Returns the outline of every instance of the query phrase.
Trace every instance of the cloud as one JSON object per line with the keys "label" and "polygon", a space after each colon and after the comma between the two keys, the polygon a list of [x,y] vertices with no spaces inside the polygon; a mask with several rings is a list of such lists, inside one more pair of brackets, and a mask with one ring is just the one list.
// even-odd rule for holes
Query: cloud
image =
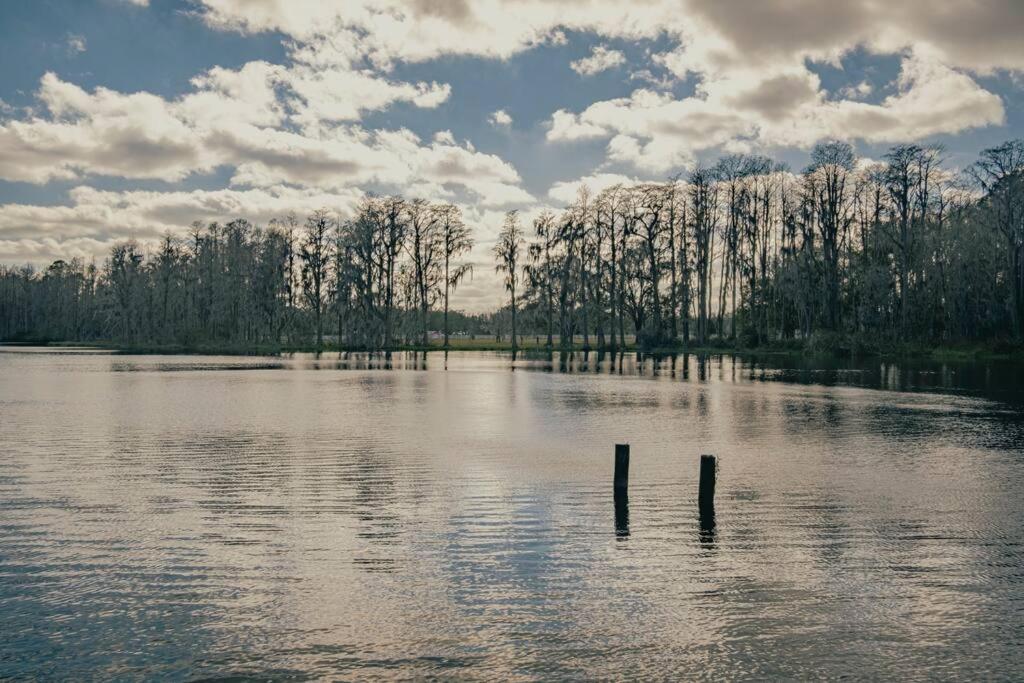
{"label": "cloud", "polygon": [[67,46],[68,53],[73,55],[85,52],[87,48],[86,40],[83,36],[75,34],[68,35]]}
{"label": "cloud", "polygon": [[[652,56],[652,65],[679,79],[692,79],[698,91],[691,97],[659,101],[672,84],[646,67],[633,74],[650,84],[627,98],[594,103],[578,113],[562,109],[552,114],[548,140],[608,139],[608,160],[652,165],[661,170],[690,162],[701,150],[762,144],[810,144],[809,136],[853,123],[846,136],[886,141],[899,130],[920,131],[911,136],[954,132],[1003,120],[1001,106],[977,84],[970,72],[1024,68],[1024,54],[1015,44],[1024,22],[1024,10],[1012,0],[988,0],[966,10],[953,0],[890,3],[856,0],[831,8],[810,0],[767,0],[762,3],[721,3],[708,0],[656,0],[631,4],[602,0],[532,0],[441,3],[431,0],[353,0],[341,6],[307,0],[284,3],[235,0],[197,0],[201,18],[214,28],[249,32],[280,31],[294,39],[293,59],[314,69],[345,65],[340,73],[294,81],[307,105],[299,125],[309,128],[321,123],[357,120],[361,113],[351,102],[369,103],[372,110],[403,99],[426,107],[445,100],[451,91],[439,83],[393,84],[380,76],[399,62],[425,62],[448,54],[503,59],[539,45],[563,43],[566,30],[593,34],[605,39],[634,40],[666,37],[673,48]],[[939,126],[910,101],[930,95],[922,78],[881,104],[867,104],[865,88],[826,92],[808,64],[826,62],[837,64],[846,53],[864,49],[878,54],[901,54],[908,72],[915,68],[909,61],[932,64],[928,72],[969,95],[967,106],[943,105],[940,110],[956,114]],[[583,76],[624,64],[624,54],[599,43],[588,56],[569,65]],[[903,127],[894,125],[891,118],[901,112],[918,116]],[[774,142],[770,132],[784,136]],[[354,91],[359,97],[338,96]],[[963,78],[946,78],[947,71]]]}
{"label": "cloud", "polygon": [[326,208],[344,213],[350,211],[362,195],[357,191],[325,192],[284,187],[241,190],[149,191],[100,191],[85,185],[70,190],[68,206],[47,206],[12,204],[0,206],[0,260],[7,262],[30,262],[41,265],[58,258],[102,258],[117,241],[130,237],[150,246],[166,231],[181,235],[182,229],[193,221],[223,221],[242,217],[264,225],[271,219],[292,212],[301,215],[318,208]]}
{"label": "cloud", "polygon": [[931,54],[952,67],[986,71],[999,68],[1024,69],[1024,55],[1018,40],[1024,26],[1024,6],[1016,0],[979,0],[966,7],[960,0],[907,0],[882,4],[873,0],[850,0],[839,5],[811,0],[765,0],[756,3],[724,2],[717,0],[650,0],[625,4],[618,0],[518,0],[514,3],[490,0],[444,2],[440,0],[349,0],[344,3],[326,3],[319,0],[197,0],[203,20],[215,28],[253,32],[278,31],[303,41],[328,34],[348,34],[355,50],[380,65],[395,61],[420,62],[453,53],[502,59],[565,35],[564,30],[590,32],[608,38],[655,38],[664,34],[677,39],[701,61],[704,68],[742,63],[749,65],[805,57],[815,60],[832,59],[861,45],[888,55],[910,49]]}
{"label": "cloud", "polygon": [[814,101],[801,108],[791,118],[766,123],[760,133],[762,140],[777,145],[791,144],[806,147],[823,138],[838,138],[883,143],[892,143],[919,140],[938,134],[951,134],[978,127],[1003,124],[1005,116],[1004,106],[1000,97],[986,90],[970,77],[931,59],[910,55],[903,60],[896,84],[897,91],[876,105],[852,100]]}
{"label": "cloud", "polygon": [[[901,135],[913,139],[1002,122],[1004,116],[999,98],[981,87],[969,72],[986,73],[999,69],[1024,70],[1024,53],[1016,43],[1024,24],[1024,6],[1014,0],[982,0],[967,8],[955,0],[909,0],[897,3],[854,0],[835,7],[810,0],[767,0],[757,3],[724,3],[713,0],[652,0],[642,3],[622,3],[609,0],[520,0],[513,4],[489,0],[449,4],[416,0],[352,0],[342,8],[310,0],[253,3],[240,0],[200,0],[203,19],[216,28],[247,31],[279,30],[310,45],[334,39],[345,59],[365,60],[377,69],[389,69],[395,62],[421,62],[451,54],[501,59],[555,40],[567,30],[590,33],[605,39],[638,40],[665,36],[674,47],[651,58],[653,63],[680,79],[692,79],[698,88],[692,97],[666,97],[667,83],[645,68],[636,72],[654,86],[641,88],[626,98],[596,102],[576,113],[562,109],[553,113],[547,138],[552,141],[607,139],[608,161],[624,162],[661,171],[689,163],[702,150],[759,145],[811,145],[817,136],[838,133],[850,138],[887,142]],[[826,92],[808,64],[826,62],[837,64],[844,55],[863,49],[870,53],[902,55],[903,71],[896,94],[877,104],[863,102],[865,91]],[[588,56],[569,65],[582,75],[590,75],[624,63],[623,53],[599,43]],[[932,78],[966,100],[942,102]]]}
{"label": "cloud", "polygon": [[489,122],[495,127],[500,128],[507,128],[511,126],[513,121],[512,117],[503,109],[499,109],[491,114],[488,118]]}
{"label": "cloud", "polygon": [[766,0],[755,3],[731,3],[712,0],[689,0],[689,6],[697,21],[726,41],[737,57],[753,61],[788,59],[793,55],[805,55],[814,59],[828,59],[862,45],[882,54],[897,53],[907,49],[931,56],[950,66],[986,72],[999,68],[1024,69],[1024,54],[1019,45],[1019,37],[1024,27],[1024,5],[1014,0],[983,0],[966,4],[957,0],[908,0],[901,2],[878,3],[871,0],[852,0],[842,3],[821,3],[814,0]]}
{"label": "cloud", "polygon": [[38,96],[50,113],[51,117],[35,117],[25,121],[9,121],[0,125],[0,178],[39,183],[55,179],[68,179],[87,174],[178,180],[193,172],[213,169],[214,160],[203,148],[193,130],[162,98],[146,93],[122,94],[101,87],[90,93],[49,73],[41,79]]}
{"label": "cloud", "polygon": [[594,194],[616,185],[630,186],[640,182],[637,178],[615,173],[597,173],[570,181],[561,181],[554,183],[547,193],[549,197],[563,204],[569,204],[575,200],[580,189],[584,186]]}
{"label": "cloud", "polygon": [[213,28],[249,32],[280,31],[301,41],[309,41],[328,33],[347,35],[357,52],[378,66],[385,67],[396,61],[423,62],[445,55],[455,54],[504,59],[524,50],[544,44],[558,44],[564,40],[566,30],[593,31],[603,35],[626,38],[656,37],[678,12],[678,6],[667,0],[638,3],[623,3],[610,0],[593,0],[584,3],[567,0],[520,0],[514,3],[491,0],[471,2],[444,2],[440,0],[349,0],[344,3],[325,3],[318,0],[291,0],[287,2],[236,0],[197,0],[202,6],[202,18]]}
{"label": "cloud", "polygon": [[738,109],[755,113],[769,121],[780,121],[791,115],[802,106],[814,102],[821,96],[819,78],[813,74],[805,72],[779,74],[757,83],[749,88],[741,89],[733,95],[725,95],[725,101]]}
{"label": "cloud", "polygon": [[586,121],[581,115],[577,115],[565,110],[558,110],[553,114],[546,137],[550,141],[572,141],[606,137],[610,134],[608,129],[600,125]]}
{"label": "cloud", "polygon": [[[308,76],[265,62],[251,62],[237,70],[215,68],[193,79],[194,91],[171,101],[146,92],[122,93],[103,88],[89,92],[50,73],[43,76],[37,96],[47,112],[25,120],[0,123],[0,178],[37,183],[97,176],[178,181],[190,175],[208,173],[220,167],[233,167],[232,185],[266,187],[285,183],[301,187],[337,189],[347,185],[378,186],[397,191],[420,178],[427,178],[437,186],[458,186],[490,204],[529,201],[530,196],[517,187],[521,180],[516,170],[498,157],[456,144],[454,136],[440,136],[426,144],[409,130],[367,130],[356,124],[339,125],[333,122],[349,113],[333,110],[323,98],[313,107],[302,86],[294,88]],[[436,97],[428,91],[413,90],[412,99]]]}
{"label": "cloud", "polygon": [[[362,157],[371,156],[362,140],[375,135],[352,126],[368,111],[379,111],[401,101],[423,108],[438,107],[452,95],[449,84],[394,81],[385,74],[397,62],[420,62],[451,54],[503,59],[535,46],[563,41],[566,30],[589,32],[605,38],[636,40],[668,36],[672,49],[652,56],[652,63],[680,79],[695,77],[696,93],[679,99],[666,94],[667,83],[645,68],[637,73],[651,84],[626,97],[594,103],[577,113],[562,109],[552,114],[547,137],[551,141],[607,139],[608,160],[663,170],[690,163],[703,149],[781,144],[808,146],[814,136],[841,132],[847,137],[884,141],[907,132],[912,139],[1000,122],[1004,118],[999,97],[987,92],[963,69],[1017,68],[1019,50],[968,49],[958,22],[992,31],[996,44],[1008,46],[1024,15],[1014,2],[991,0],[965,13],[949,0],[881,4],[862,0],[827,9],[809,0],[768,0],[753,7],[699,0],[658,0],[625,4],[608,0],[519,0],[513,4],[492,0],[444,2],[433,0],[352,0],[343,6],[311,0],[249,2],[245,0],[196,0],[198,17],[214,28],[249,32],[280,31],[289,36],[290,65],[272,70],[265,64],[250,74],[254,90],[240,98],[209,74],[197,80],[188,105],[197,110],[207,100],[206,112],[190,121],[213,121],[226,100],[262,102],[257,111],[269,120],[251,125],[275,130],[267,150],[241,165],[236,180],[261,178],[269,168],[293,166],[288,155],[309,148],[310,168],[287,175],[298,180],[359,176],[366,164],[333,159],[330,148],[356,148]],[[878,104],[864,103],[865,91],[826,92],[807,62],[836,61],[851,50],[865,48],[886,53],[903,53],[904,66],[897,94]],[[569,65],[583,76],[624,64],[623,53],[598,43],[588,56]],[[237,149],[252,132],[231,130],[217,134],[218,149]],[[932,78],[966,98],[963,102],[939,102]],[[79,169],[65,161],[49,171],[50,177],[74,177]],[[929,102],[946,115],[939,120],[920,105]],[[496,111],[489,120],[497,127],[511,125]],[[203,169],[213,162],[194,152],[191,158]],[[901,125],[892,120],[899,115],[911,117]],[[304,141],[289,137],[293,126]],[[189,160],[186,148],[175,153]]]}
{"label": "cloud", "polygon": [[839,96],[844,99],[857,100],[865,98],[872,94],[874,88],[871,83],[865,80],[855,85],[846,86],[839,91]]}
{"label": "cloud", "polygon": [[815,75],[798,67],[772,74],[740,69],[702,83],[695,95],[681,98],[647,89],[638,89],[629,97],[597,102],[577,114],[560,110],[553,115],[547,137],[552,142],[569,142],[582,139],[606,138],[608,159],[659,173],[692,164],[697,153],[708,149],[744,146],[785,146],[808,147],[824,137],[877,142],[912,141],[943,133],[957,133],[970,128],[1003,123],[1004,113],[1002,99],[980,86],[973,78],[929,58],[911,53],[903,58],[896,92],[876,105],[847,99],[828,100]]}
{"label": "cloud", "polygon": [[[811,0],[764,0],[753,4],[710,0],[515,0],[345,0],[191,0],[188,15],[220,31],[282,33],[287,57],[280,65],[257,60],[235,68],[214,67],[196,75],[187,91],[174,97],[81,86],[50,72],[40,80],[34,108],[16,111],[0,104],[0,179],[41,184],[53,181],[80,183],[65,206],[0,206],[0,259],[58,254],[101,253],[116,236],[152,237],[163,229],[238,212],[259,221],[291,206],[300,212],[324,203],[342,208],[365,191],[399,192],[460,202],[478,233],[477,260],[490,271],[489,249],[507,207],[522,207],[524,222],[548,201],[569,202],[582,182],[596,191],[610,184],[664,175],[710,152],[774,147],[806,147],[827,136],[881,143],[910,140],[1003,123],[1005,115],[1002,98],[985,88],[978,76],[1008,69],[1015,78],[1023,71],[1024,4],[1014,0],[908,0],[885,3],[868,0],[826,4]],[[524,189],[518,170],[498,155],[481,152],[456,129],[419,132],[366,126],[367,115],[397,106],[427,110],[447,106],[454,92],[441,80],[404,80],[397,64],[422,64],[447,56],[505,60],[527,50],[568,45],[568,36],[591,42],[591,53],[567,65],[584,77],[625,65],[625,55],[608,44],[631,44],[656,50],[629,65],[638,88],[625,96],[552,108],[545,139],[558,145],[587,141],[604,146],[605,158],[584,178],[555,183],[540,201]],[[841,67],[851,53],[897,56],[900,75],[890,83],[856,81],[828,91],[814,71],[823,62]],[[188,177],[225,172],[230,184],[221,190],[105,193],[85,186],[94,177],[179,182]],[[465,290],[470,298],[494,306],[502,292],[483,277]],[[488,117],[492,126],[511,127],[512,118],[499,109]],[[119,0],[145,8],[147,0]]]}
{"label": "cloud", "polygon": [[550,141],[566,141],[599,137],[609,138],[608,155],[611,160],[628,163],[655,172],[667,171],[691,163],[695,152],[721,145],[738,136],[748,136],[754,132],[748,118],[727,107],[695,97],[678,100],[671,95],[640,88],[629,97],[595,103],[577,115],[564,112],[557,112],[547,136]]}
{"label": "cloud", "polygon": [[289,106],[294,112],[292,118],[297,124],[306,128],[313,128],[324,123],[359,120],[365,112],[382,110],[398,102],[408,102],[425,109],[436,108],[449,98],[451,91],[450,85],[433,82],[408,83],[391,80],[369,69],[356,67],[357,58],[345,43],[338,47],[338,41],[320,39],[311,43],[293,46],[290,52],[293,62],[282,74],[282,83],[287,89],[286,97]]}
{"label": "cloud", "polygon": [[590,56],[571,62],[569,67],[582,76],[591,76],[624,64],[626,60],[624,54],[620,51],[610,49],[603,45],[597,45],[592,50]]}

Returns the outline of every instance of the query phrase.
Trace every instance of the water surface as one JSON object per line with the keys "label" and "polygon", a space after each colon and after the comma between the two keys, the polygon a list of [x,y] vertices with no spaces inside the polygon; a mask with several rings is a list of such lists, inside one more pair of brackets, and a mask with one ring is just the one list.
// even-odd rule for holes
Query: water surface
{"label": "water surface", "polygon": [[[1024,673],[1024,433],[1021,370],[1016,366],[855,363],[823,368],[808,361],[574,356],[519,358],[484,353],[266,358],[155,356],[6,348],[0,359],[0,679],[187,679],[207,677],[544,679],[837,677],[868,678],[1020,678]],[[717,454],[721,471],[714,517],[698,515],[696,495],[699,454]],[[611,483],[614,443],[632,444],[629,499],[614,503]]]}

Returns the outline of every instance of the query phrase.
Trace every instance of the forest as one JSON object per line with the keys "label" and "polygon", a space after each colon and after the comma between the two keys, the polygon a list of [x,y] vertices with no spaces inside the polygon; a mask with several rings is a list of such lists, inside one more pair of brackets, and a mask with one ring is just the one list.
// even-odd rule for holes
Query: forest
{"label": "forest", "polygon": [[224,223],[198,224],[146,248],[131,240],[116,245],[102,264],[60,259],[46,268],[0,266],[0,340],[98,342],[127,347],[266,349],[308,348],[385,349],[450,345],[450,336],[491,335],[516,347],[527,334],[549,347],[670,349],[688,347],[782,347],[858,353],[915,345],[924,348],[966,343],[1019,348],[1024,330],[1024,139],[983,150],[975,163],[957,173],[947,169],[941,146],[896,145],[877,161],[858,159],[849,143],[831,140],[814,146],[806,169],[796,173],[763,155],[733,154],[662,182],[612,186],[595,193],[581,188],[575,201],[559,212],[544,211],[528,222],[516,211],[507,212],[490,264],[505,285],[504,307],[490,314],[470,316],[450,309],[451,296],[475,269],[468,259],[475,238],[458,205],[392,196],[366,196],[350,217],[319,210],[302,219],[291,214],[260,228],[241,218]]}

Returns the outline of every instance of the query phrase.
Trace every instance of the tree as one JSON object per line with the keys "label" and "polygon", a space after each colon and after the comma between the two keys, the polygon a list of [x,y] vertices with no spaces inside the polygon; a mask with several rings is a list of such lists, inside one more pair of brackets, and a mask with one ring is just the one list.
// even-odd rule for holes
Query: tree
{"label": "tree", "polygon": [[841,245],[853,219],[852,193],[848,190],[855,161],[853,150],[849,143],[838,141],[830,141],[816,144],[811,153],[811,164],[804,175],[805,201],[809,202],[812,213],[811,220],[816,227],[820,241],[825,297],[825,327],[829,330],[838,330],[840,322],[840,277],[839,258]]}
{"label": "tree", "polygon": [[383,346],[388,348],[392,342],[396,282],[395,278],[401,249],[404,242],[408,225],[407,201],[400,197],[387,197],[380,201],[377,217],[380,225],[379,235],[380,253],[380,271],[384,278],[383,287],[384,325]]}
{"label": "tree", "polygon": [[252,350],[304,338],[323,346],[324,315],[335,315],[340,346],[379,349],[423,338],[431,325],[444,328],[447,347],[450,317],[471,334],[502,333],[513,326],[516,347],[522,333],[545,334],[550,348],[556,328],[565,348],[580,334],[586,347],[595,333],[599,348],[623,349],[629,331],[643,346],[677,340],[679,317],[683,344],[689,343],[693,321],[698,345],[717,339],[750,347],[772,339],[832,344],[838,349],[877,348],[900,343],[989,342],[1022,335],[1024,308],[1024,141],[1013,141],[985,150],[964,178],[944,167],[941,148],[895,145],[879,164],[858,164],[846,143],[826,142],[814,148],[808,168],[796,176],[767,158],[732,154],[711,169],[699,167],[684,180],[613,186],[593,197],[585,189],[561,212],[544,212],[533,222],[532,241],[527,247],[515,212],[507,217],[495,255],[511,301],[493,315],[470,316],[451,309],[454,290],[473,269],[464,259],[472,247],[472,237],[456,205],[366,195],[342,223],[323,211],[312,213],[302,226],[292,214],[264,229],[242,218],[193,224],[189,230],[147,243],[117,243],[100,268],[77,259],[59,259],[44,267],[0,267],[0,339],[110,340],[127,346],[176,343],[188,347],[217,344]]}
{"label": "tree", "polygon": [[316,336],[316,349],[321,350],[323,346],[323,314],[330,257],[329,251],[330,245],[329,238],[333,222],[326,210],[317,210],[307,220],[300,250],[301,270],[301,280],[306,301],[314,316]]}
{"label": "tree", "polygon": [[665,341],[660,283],[663,278],[663,264],[668,244],[665,239],[668,224],[666,206],[671,200],[671,195],[666,191],[666,187],[659,184],[646,184],[635,188],[635,223],[638,227],[637,234],[641,241],[646,259],[647,296],[651,315],[651,327],[645,331],[637,330],[638,334],[643,333],[643,344],[656,347]]}
{"label": "tree", "polygon": [[511,342],[513,351],[517,350],[517,336],[516,321],[517,305],[516,294],[519,277],[518,270],[521,250],[524,240],[523,232],[518,217],[518,212],[513,210],[506,213],[503,226],[493,250],[496,260],[496,272],[504,275],[504,287],[510,295],[511,321]]}
{"label": "tree", "polygon": [[442,267],[447,263],[444,251],[445,243],[440,228],[440,212],[423,199],[417,199],[408,203],[408,239],[407,248],[413,263],[415,291],[419,306],[421,342],[425,347],[428,343],[428,314],[433,298],[438,290],[444,274]]}
{"label": "tree", "polygon": [[690,197],[692,224],[690,231],[694,241],[694,268],[697,281],[697,340],[699,345],[704,345],[708,341],[709,299],[713,261],[712,243],[718,222],[718,189],[713,171],[698,166],[690,176]]}
{"label": "tree", "polygon": [[552,252],[556,246],[557,234],[555,228],[555,217],[550,211],[544,211],[534,221],[534,232],[538,241],[530,245],[529,250],[530,263],[527,271],[530,276],[531,284],[541,292],[542,304],[545,313],[546,329],[546,345],[548,349],[553,348],[553,285]]}
{"label": "tree", "polygon": [[972,174],[986,195],[980,206],[985,219],[1005,240],[1010,292],[1010,310],[1014,336],[1019,340],[1024,339],[1024,140],[1017,139],[983,151],[981,157],[971,169]]}
{"label": "tree", "polygon": [[130,342],[137,342],[141,339],[143,303],[145,287],[142,266],[144,258],[136,241],[130,241],[113,247],[107,264],[106,275],[116,302],[115,315],[117,321],[116,330],[117,338]]}
{"label": "tree", "polygon": [[453,263],[453,260],[469,252],[474,244],[470,230],[463,221],[461,209],[452,204],[442,204],[437,208],[442,234],[442,248],[444,260],[444,298],[444,349],[449,348],[449,297],[467,275],[472,276],[472,263]]}

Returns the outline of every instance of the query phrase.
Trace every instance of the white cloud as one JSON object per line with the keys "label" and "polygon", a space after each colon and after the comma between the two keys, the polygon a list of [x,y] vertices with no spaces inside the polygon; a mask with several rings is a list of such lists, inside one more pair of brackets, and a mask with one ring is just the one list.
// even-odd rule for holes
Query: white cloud
{"label": "white cloud", "polygon": [[551,141],[570,141],[606,137],[609,131],[602,126],[584,121],[583,117],[564,110],[557,110],[553,115],[547,135],[547,139]]}
{"label": "white cloud", "polygon": [[288,81],[288,72],[284,67],[261,61],[253,61],[236,70],[216,67],[193,78],[191,82],[195,90],[181,98],[177,103],[168,103],[168,108],[188,125],[200,130],[230,128],[240,125],[263,126],[278,126],[284,122],[286,111],[279,99],[277,88]]}
{"label": "white cloud", "polygon": [[380,186],[389,191],[399,191],[424,179],[438,186],[454,186],[473,193],[479,201],[493,205],[529,201],[531,196],[518,187],[521,179],[513,167],[496,156],[482,153],[454,143],[450,135],[435,136],[432,142],[425,144],[409,130],[369,131],[356,127],[337,127],[320,132],[316,138],[281,130],[249,129],[222,133],[214,143],[226,155],[236,160],[237,170],[231,181],[238,186],[270,187],[283,183],[299,186],[336,189],[352,186]]}
{"label": "white cloud", "polygon": [[670,95],[640,88],[629,97],[595,103],[578,115],[557,112],[547,138],[553,141],[569,141],[585,138],[604,137],[609,139],[608,154],[611,160],[628,163],[653,172],[669,171],[674,167],[689,164],[697,151],[718,146],[738,136],[750,135],[753,130],[747,118],[727,107],[696,97],[677,100]]}
{"label": "white cloud", "polygon": [[624,64],[626,60],[624,54],[620,51],[610,49],[603,45],[593,47],[591,54],[587,57],[571,62],[570,67],[579,74],[583,76],[591,76]]}
{"label": "white cloud", "polygon": [[282,187],[243,190],[189,191],[102,191],[81,185],[69,193],[70,204],[66,206],[43,206],[12,204],[0,206],[0,262],[30,262],[41,265],[58,258],[102,259],[117,241],[130,237],[152,246],[166,230],[181,235],[182,229],[193,221],[222,221],[243,217],[264,225],[271,219],[292,212],[301,215],[318,208],[326,208],[344,213],[349,212],[362,195],[359,191],[328,192]]}
{"label": "white cloud", "polygon": [[[633,40],[666,36],[677,46],[651,60],[678,78],[693,78],[698,87],[693,97],[671,98],[663,94],[668,84],[646,68],[636,74],[653,85],[624,98],[595,103],[577,113],[561,110],[552,115],[548,140],[608,139],[608,158],[661,170],[688,163],[701,150],[777,144],[809,145],[815,136],[840,132],[845,136],[885,142],[903,134],[912,139],[1001,122],[1002,104],[962,70],[1023,69],[1024,55],[1016,42],[1024,23],[1024,6],[1013,0],[991,0],[966,9],[954,0],[910,0],[898,3],[852,0],[837,8],[811,0],[768,0],[758,3],[721,3],[714,0],[651,0],[640,4],[609,0],[520,0],[514,4],[493,0],[438,2],[427,0],[353,0],[342,7],[313,0],[253,3],[242,0],[200,0],[204,20],[217,28],[250,31],[280,30],[307,46],[317,64],[367,62],[377,69],[389,69],[396,62],[423,62],[449,53],[503,59],[540,44],[560,42],[566,30],[592,33],[607,39]],[[877,104],[864,104],[865,88],[836,93],[825,92],[807,62],[837,62],[843,55],[860,48],[883,54],[904,54],[904,73],[897,95]],[[584,76],[623,64],[623,53],[598,44],[590,55],[569,65]],[[967,98],[965,102],[940,101],[929,77]],[[926,102],[942,115],[936,117],[921,105]],[[903,124],[893,121],[898,116],[910,116]]]}
{"label": "white cloud", "polygon": [[903,60],[896,93],[875,104],[846,100],[830,101],[812,100],[785,119],[764,124],[759,135],[765,143],[780,145],[791,144],[806,147],[823,138],[861,139],[871,142],[890,143],[919,140],[935,134],[956,133],[975,127],[1002,124],[1005,114],[1001,98],[986,90],[970,77],[930,59],[912,55]]}
{"label": "white cloud", "polygon": [[305,128],[314,128],[324,123],[359,120],[364,112],[382,110],[397,102],[409,102],[420,108],[435,108],[447,100],[451,92],[450,85],[431,82],[408,83],[392,81],[379,75],[368,69],[358,69],[342,60],[338,63],[334,57],[326,58],[321,50],[317,55],[301,49],[293,51],[293,57],[300,59],[284,72],[281,80],[288,88],[288,105],[294,110],[293,121]]}
{"label": "white cloud", "polygon": [[67,40],[67,49],[70,54],[79,54],[85,52],[87,49],[86,39],[82,35],[70,34]]}
{"label": "white cloud", "polygon": [[328,34],[348,34],[354,50],[381,65],[396,61],[424,61],[447,53],[502,58],[543,43],[558,42],[565,30],[589,32],[608,38],[655,38],[662,34],[685,39],[686,49],[699,58],[701,70],[743,62],[749,65],[803,56],[818,60],[833,58],[861,45],[887,54],[910,48],[933,55],[951,66],[973,69],[1024,68],[1024,52],[1019,47],[1019,37],[1024,26],[1024,6],[1016,0],[987,0],[965,7],[961,0],[907,0],[882,4],[873,0],[850,0],[839,5],[811,0],[765,0],[755,3],[732,3],[715,0],[651,0],[627,3],[616,0],[522,0],[512,3],[495,0],[347,0],[344,4],[315,0],[196,0],[208,25],[224,29],[251,31],[277,30],[304,41]]}
{"label": "white cloud", "polygon": [[705,29],[705,35],[714,34],[728,47],[731,57],[753,63],[789,59],[794,55],[804,55],[814,59],[833,58],[859,46],[884,54],[898,53],[908,49],[934,58],[950,66],[985,71],[999,68],[1024,69],[1024,54],[1019,45],[1019,37],[1024,25],[1024,6],[1016,0],[987,0],[968,4],[955,0],[909,0],[880,3],[873,0],[851,0],[841,3],[821,3],[814,0],[767,0],[755,3],[725,3],[714,0],[687,0],[695,19]]}
{"label": "white cloud", "polygon": [[513,121],[512,117],[503,109],[499,109],[491,114],[488,118],[489,122],[494,126],[500,128],[507,128],[511,126]]}
{"label": "white cloud", "polygon": [[[38,183],[98,175],[175,182],[195,173],[206,173],[222,166],[234,167],[233,185],[265,187],[286,183],[301,187],[337,189],[349,185],[373,185],[398,190],[423,177],[440,186],[458,186],[491,204],[529,201],[530,196],[518,187],[521,179],[515,169],[498,157],[456,144],[453,136],[438,135],[429,145],[407,130],[367,130],[355,124],[337,125],[333,120],[346,118],[351,112],[332,110],[322,91],[312,87],[304,98],[308,75],[264,62],[251,62],[238,70],[215,68],[193,79],[194,91],[173,101],[148,93],[121,93],[103,88],[90,92],[48,73],[42,78],[37,96],[49,115],[0,123],[0,178]],[[410,86],[410,99],[435,97]],[[288,129],[286,121],[299,123],[298,130]],[[373,104],[379,105],[391,95],[385,95]],[[295,95],[282,97],[281,88]],[[322,98],[311,106],[314,94]]]}
{"label": "white cloud", "polygon": [[[147,93],[119,93],[101,88],[89,93],[48,73],[38,94],[50,114],[0,124],[0,174],[9,179],[38,182],[98,175],[176,180],[225,165],[236,166],[235,182],[330,182],[368,178],[377,183],[407,177],[416,166],[387,158],[387,131],[367,131],[354,124],[366,113],[404,102],[423,108],[437,107],[451,96],[449,84],[398,82],[381,74],[396,61],[421,61],[452,52],[502,58],[537,44],[563,41],[566,28],[621,39],[651,38],[664,33],[680,41],[677,48],[654,57],[654,61],[678,76],[699,75],[698,90],[692,97],[672,98],[659,87],[638,89],[629,97],[595,103],[577,113],[561,110],[552,114],[548,140],[607,139],[609,159],[662,170],[688,163],[702,149],[751,144],[809,144],[814,136],[836,132],[873,141],[957,131],[1003,120],[1000,100],[955,67],[959,63],[981,69],[1016,65],[1016,52],[990,53],[967,48],[957,24],[937,10],[912,17],[901,9],[853,2],[825,15],[815,3],[770,0],[746,11],[702,0],[687,0],[688,13],[666,0],[627,4],[598,0],[583,4],[556,0],[521,0],[513,6],[495,1],[437,3],[429,0],[355,0],[342,6],[311,0],[271,1],[197,0],[202,19],[218,28],[253,31],[280,30],[293,37],[288,66],[254,61],[237,70],[215,68],[193,79],[194,91],[170,102]],[[807,68],[806,59],[832,59],[862,44],[878,50],[900,50],[912,43],[915,51],[906,59],[898,93],[879,104],[862,103],[863,90],[833,99]],[[993,3],[964,17],[966,24],[992,27],[1000,45],[1007,25],[1021,25],[1016,5]],[[570,65],[583,75],[623,63],[623,53],[598,44],[589,56]],[[492,114],[493,125],[510,125],[506,112]],[[958,97],[942,99],[936,82]]]}
{"label": "white cloud", "polygon": [[561,111],[554,113],[547,137],[553,142],[606,138],[608,159],[658,173],[691,164],[696,154],[708,149],[744,146],[808,146],[825,137],[878,142],[911,141],[942,133],[956,133],[970,128],[1001,123],[1004,119],[1003,101],[969,76],[928,58],[912,54],[903,59],[897,92],[876,105],[852,100],[828,100],[815,75],[798,67],[763,73],[741,68],[702,83],[693,96],[680,98],[646,89],[635,90],[630,97],[594,103],[577,114]]}
{"label": "white cloud", "polygon": [[548,196],[556,201],[566,204],[573,202],[576,198],[580,189],[585,186],[593,194],[597,194],[606,189],[615,185],[630,186],[640,182],[637,178],[615,173],[596,173],[570,181],[559,181],[552,185],[548,192]]}
{"label": "white cloud", "polygon": [[874,91],[874,87],[868,81],[864,80],[857,84],[848,86],[840,89],[839,94],[843,99],[858,100],[868,97]]}
{"label": "white cloud", "polygon": [[423,62],[449,53],[505,59],[525,49],[543,44],[561,44],[565,38],[565,30],[595,31],[603,35],[627,38],[656,37],[679,11],[669,0],[639,3],[625,3],[608,0],[594,0],[585,3],[547,0],[522,0],[512,3],[495,0],[447,0],[348,0],[344,3],[329,3],[318,0],[261,1],[239,0],[198,0],[203,7],[203,18],[212,27],[253,32],[277,30],[303,41],[309,41],[328,33],[345,34],[357,52],[368,57],[373,64],[385,67],[396,61]]}
{"label": "white cloud", "polygon": [[25,121],[9,121],[0,125],[0,178],[40,183],[53,179],[75,178],[85,173],[128,177],[179,180],[193,171],[211,170],[215,162],[200,144],[194,132],[173,110],[173,106],[157,96],[146,93],[124,94],[100,88],[90,93],[49,73],[42,78],[38,95],[51,114],[49,118],[35,117]]}

